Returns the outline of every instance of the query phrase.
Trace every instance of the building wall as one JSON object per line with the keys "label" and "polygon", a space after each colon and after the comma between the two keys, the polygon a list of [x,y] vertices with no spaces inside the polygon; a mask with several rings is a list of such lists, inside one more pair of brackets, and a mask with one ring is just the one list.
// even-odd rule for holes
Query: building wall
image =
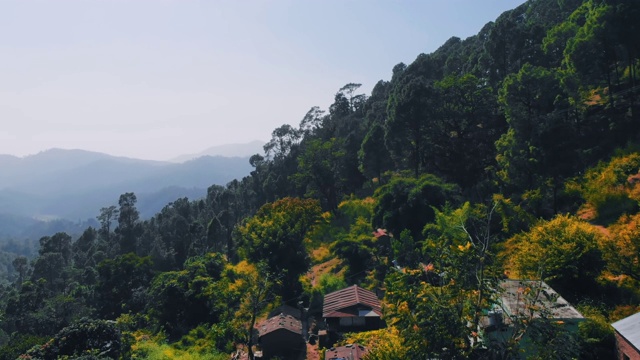
{"label": "building wall", "polygon": [[[375,330],[379,329],[384,326],[380,318],[376,317],[355,317],[353,318],[326,318],[325,321],[329,330],[333,331],[344,332],[357,332],[364,331]],[[350,325],[348,327],[341,323],[341,319],[345,319],[352,320],[357,318],[356,323],[363,324],[359,326]]]}
{"label": "building wall", "polygon": [[[621,360],[640,360],[640,352],[636,349],[623,337],[616,331],[615,333],[616,343],[616,359]],[[624,358],[626,354],[627,358]]]}
{"label": "building wall", "polygon": [[306,346],[301,334],[293,333],[285,329],[278,329],[259,338],[259,343],[263,351],[264,357],[268,359],[274,356],[283,356],[288,359],[297,358],[297,355],[306,350]]}

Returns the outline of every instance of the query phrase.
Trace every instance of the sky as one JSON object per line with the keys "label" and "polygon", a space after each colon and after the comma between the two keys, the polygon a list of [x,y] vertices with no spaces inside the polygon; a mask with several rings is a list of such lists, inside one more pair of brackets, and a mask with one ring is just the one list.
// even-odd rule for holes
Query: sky
{"label": "sky", "polygon": [[463,38],[474,35],[488,22],[496,19],[502,12],[517,7],[523,0],[155,0],[0,0],[0,154],[24,156],[52,148],[81,149],[149,160],[168,160],[183,154],[198,153],[212,146],[270,139],[272,130],[283,124],[297,125],[311,106],[329,107],[336,92],[347,83],[362,83],[361,92],[368,95],[377,81],[390,79],[393,66],[401,62],[409,64],[421,53],[431,53],[452,36]]}

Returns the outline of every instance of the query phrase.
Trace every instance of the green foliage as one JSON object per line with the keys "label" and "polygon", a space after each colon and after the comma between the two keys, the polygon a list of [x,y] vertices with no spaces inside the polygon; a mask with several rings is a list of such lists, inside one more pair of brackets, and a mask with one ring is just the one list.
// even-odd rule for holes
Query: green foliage
{"label": "green foliage", "polygon": [[452,281],[442,286],[432,286],[424,280],[422,270],[417,270],[404,273],[393,273],[388,276],[386,284],[387,290],[385,297],[385,317],[387,324],[398,329],[403,340],[403,345],[406,350],[407,358],[436,358],[459,359],[466,358],[471,350],[469,340],[472,336],[471,331],[466,325],[470,319],[469,315],[473,313],[471,303],[471,293],[463,290]]}
{"label": "green foliage", "polygon": [[347,284],[343,278],[336,275],[330,274],[323,274],[318,280],[315,289],[317,289],[320,294],[324,295],[347,287]]}
{"label": "green foliage", "polygon": [[601,163],[597,166],[588,170],[581,181],[569,183],[568,187],[570,191],[578,192],[590,207],[596,211],[596,220],[601,223],[611,223],[624,213],[636,212],[640,198],[635,193],[635,180],[629,180],[640,171],[640,154],[634,153],[625,155],[612,158],[609,162]]}
{"label": "green foliage", "polygon": [[369,197],[363,199],[359,199],[352,196],[352,197],[343,201],[339,204],[337,213],[339,218],[344,219],[344,223],[353,224],[357,219],[361,218],[367,220],[369,220],[373,214],[376,202],[373,198]]}
{"label": "green foliage", "polygon": [[556,196],[560,179],[573,173],[577,160],[576,144],[571,142],[577,140],[577,129],[571,119],[557,111],[557,107],[563,105],[567,96],[562,89],[558,73],[552,70],[525,64],[517,74],[512,74],[506,77],[499,92],[499,101],[503,108],[509,125],[508,131],[502,135],[496,143],[497,154],[496,158],[500,169],[497,173],[498,177],[507,187],[508,191],[506,195],[516,194],[520,195],[529,190],[540,189],[550,193],[546,201],[554,213],[557,209]]}
{"label": "green foliage", "polygon": [[346,339],[342,342],[348,344],[353,344],[358,343],[370,349],[365,358],[366,360],[400,360],[407,359],[407,348],[403,345],[399,330],[394,327],[388,327],[383,329],[357,333],[349,333],[344,335]]}
{"label": "green foliage", "polygon": [[8,343],[0,346],[0,360],[13,360],[17,359],[20,355],[26,353],[30,349],[36,345],[45,343],[49,339],[45,337],[26,334],[14,333],[16,334],[12,335]]}
{"label": "green foliage", "polygon": [[575,334],[574,334],[560,323],[557,323],[548,319],[534,319],[528,326],[527,332],[529,343],[524,346],[524,353],[527,354],[526,358],[532,360],[541,360],[552,359],[556,360],[573,359],[577,358],[580,354],[580,344]]}
{"label": "green foliage", "polygon": [[549,221],[542,221],[526,233],[519,234],[510,239],[506,249],[511,263],[512,270],[517,271],[513,275],[529,279],[543,279],[567,297],[572,294],[589,292],[594,290],[595,279],[599,276],[603,268],[602,254],[599,245],[602,234],[600,230],[585,222],[568,215],[559,215]]}
{"label": "green foliage", "polygon": [[342,161],[346,154],[343,149],[342,139],[332,138],[326,141],[318,139],[313,139],[307,143],[304,151],[298,158],[298,173],[294,175],[293,181],[307,189],[305,195],[311,197],[319,197],[325,207],[331,210],[335,210],[338,205],[339,196],[346,180],[344,177],[344,170],[341,169]]}
{"label": "green foliage", "polygon": [[114,231],[118,235],[119,253],[124,254],[135,252],[136,250],[138,238],[142,231],[141,225],[139,221],[139,213],[136,207],[137,199],[136,195],[133,193],[126,193],[121,195],[119,199],[118,224]]}
{"label": "green foliage", "polygon": [[608,228],[611,234],[609,238],[601,242],[604,258],[607,262],[607,269],[614,274],[619,275],[624,275],[632,279],[636,282],[640,281],[640,214],[636,214],[631,216],[624,216],[620,218],[618,222]]}
{"label": "green foliage", "polygon": [[[434,108],[431,101],[435,98],[435,91],[431,82],[423,76],[412,77],[405,74],[395,85],[390,95],[387,110],[389,117],[385,124],[385,142],[395,162],[402,169],[408,169],[413,171],[415,178],[424,172],[427,153],[428,142],[427,137],[430,126],[429,122]],[[429,62],[429,58],[423,55],[424,62]],[[405,72],[412,70],[408,68]]]}
{"label": "green foliage", "polygon": [[314,226],[320,215],[320,207],[318,201],[310,199],[286,198],[262,206],[254,217],[250,218],[246,223],[238,228],[240,252],[243,257],[255,263],[265,261],[270,273],[282,275],[282,295],[288,299],[298,294],[300,290],[299,276],[308,270],[310,264],[309,257],[304,241],[308,231]]}
{"label": "green foliage", "polygon": [[374,256],[377,255],[376,240],[372,235],[370,225],[370,220],[360,217],[358,217],[349,229],[349,232],[339,237],[331,248],[333,252],[346,262],[347,268],[346,276],[351,283],[359,283],[365,276],[367,270],[374,267]]}
{"label": "green foliage", "polygon": [[497,115],[497,108],[496,97],[493,91],[484,80],[478,78],[471,74],[467,74],[460,76],[448,76],[434,84],[438,103],[430,122],[427,145],[428,153],[428,169],[448,181],[457,184],[464,189],[468,189],[477,184],[486,177],[485,169],[495,164],[495,143],[506,126],[504,119]]}
{"label": "green foliage", "polygon": [[120,314],[128,312],[138,312],[143,310],[146,304],[145,294],[152,278],[152,262],[150,257],[140,257],[132,253],[128,253],[124,255],[120,255],[113,259],[108,259],[101,262],[98,266],[99,279],[96,288],[98,313],[103,317],[109,319],[116,319]]}
{"label": "green foliage", "polygon": [[222,322],[212,325],[200,325],[190,330],[188,334],[184,335],[178,342],[174,344],[175,348],[188,352],[202,354],[215,354],[221,351],[225,353],[231,353],[234,349],[234,341],[237,337],[237,330],[231,324]]}
{"label": "green foliage", "polygon": [[614,357],[615,341],[614,331],[609,321],[604,315],[600,309],[588,305],[579,307],[579,311],[585,316],[586,320],[578,324],[578,333],[581,344],[581,348],[580,359],[602,359]]}
{"label": "green foliage", "polygon": [[476,239],[468,232],[467,228],[471,214],[471,205],[467,202],[460,208],[454,210],[446,207],[441,211],[436,210],[435,219],[432,224],[427,224],[424,231],[426,239],[423,250],[426,260],[433,266],[436,273],[447,273],[446,278],[442,277],[438,282],[445,282],[449,279],[455,279],[456,283],[466,288],[474,288],[478,285],[482,287],[482,284],[475,284],[477,276],[483,275],[477,273],[476,266],[481,263],[485,265],[491,263],[487,255],[490,244],[486,243],[491,239]]}
{"label": "green foliage", "polygon": [[169,360],[224,360],[228,359],[228,354],[222,354],[214,350],[208,350],[202,351],[196,347],[189,347],[185,348],[173,346],[165,343],[161,340],[155,340],[148,338],[137,341],[131,355],[131,359]]}
{"label": "green foliage", "polygon": [[67,327],[66,327],[59,332],[49,341],[41,345],[36,346],[28,351],[22,358],[29,359],[54,359],[66,356],[74,357],[85,355],[93,355],[97,357],[116,359],[125,351],[122,344],[122,336],[115,323],[110,321],[84,319]]}
{"label": "green foliage", "polygon": [[191,329],[203,323],[215,323],[221,320],[231,302],[227,289],[228,284],[221,279],[226,262],[221,255],[212,253],[205,256],[191,258],[185,265],[185,269],[181,271],[164,272],[154,278],[149,290],[150,300],[148,307],[151,318],[166,331],[171,339],[176,339],[185,334]]}
{"label": "green foliage", "polygon": [[397,176],[391,179],[389,183],[382,186],[376,190],[374,197],[377,201],[374,211],[372,222],[373,228],[384,228],[393,234],[398,235],[405,229],[409,230],[413,239],[418,239],[421,235],[424,226],[434,219],[434,208],[442,207],[446,202],[455,202],[457,198],[458,188],[454,185],[447,183],[433,175],[425,174],[418,178],[413,178]]}
{"label": "green foliage", "polygon": [[25,281],[18,292],[9,294],[6,304],[5,313],[6,318],[2,325],[5,330],[10,333],[17,331],[21,333],[46,336],[54,334],[62,328],[82,317],[88,315],[87,307],[82,296],[73,296],[69,294],[57,293],[50,291],[46,280],[41,278],[37,282]]}
{"label": "green foliage", "polygon": [[572,71],[580,74],[584,77],[584,81],[593,82],[603,82],[608,78],[609,68],[608,70],[609,63],[613,61],[615,56],[611,41],[611,33],[608,31],[607,22],[612,20],[613,7],[605,2],[585,1],[583,5],[575,12],[569,20],[570,23],[576,24],[577,21],[580,26],[575,29],[575,35],[567,40],[567,44],[564,53],[565,57],[564,64]]}
{"label": "green foliage", "polygon": [[380,181],[383,173],[392,167],[392,161],[388,151],[384,145],[384,137],[385,133],[383,125],[376,122],[366,135],[363,141],[360,149],[358,153],[359,165],[359,169],[368,179]]}
{"label": "green foliage", "polygon": [[250,264],[245,261],[241,261],[238,265],[228,267],[228,272],[232,271],[234,274],[235,281],[229,286],[237,295],[240,300],[240,304],[231,321],[239,336],[239,340],[243,343],[247,345],[249,358],[253,358],[254,329],[259,315],[263,313],[268,304],[272,304],[276,301],[274,291],[276,286],[280,284],[280,277],[276,274],[270,273],[266,264],[262,263],[255,265]]}

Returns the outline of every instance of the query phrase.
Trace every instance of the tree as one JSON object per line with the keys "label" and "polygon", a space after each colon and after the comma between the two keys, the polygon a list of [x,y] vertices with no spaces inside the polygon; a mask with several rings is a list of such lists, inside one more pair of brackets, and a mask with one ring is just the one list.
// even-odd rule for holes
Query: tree
{"label": "tree", "polygon": [[597,244],[601,243],[602,232],[592,225],[568,215],[559,215],[549,221],[542,221],[528,232],[519,234],[509,239],[505,251],[508,256],[509,268],[516,273],[512,274],[523,278],[544,280],[567,297],[574,294],[584,294],[594,290],[594,281],[603,268],[602,253]]}
{"label": "tree", "polygon": [[112,223],[116,218],[118,216],[119,212],[115,205],[113,205],[108,207],[104,207],[100,209],[100,214],[97,218],[99,221],[101,226],[100,227],[99,232],[103,239],[106,243],[110,244],[111,240],[111,227]]}
{"label": "tree", "polygon": [[41,256],[50,253],[56,253],[60,254],[65,264],[66,265],[70,265],[72,260],[72,246],[71,242],[72,238],[67,233],[60,232],[50,237],[46,236],[41,238],[40,241],[40,246],[39,253]]}
{"label": "tree", "polygon": [[181,268],[188,257],[192,244],[199,234],[193,233],[198,229],[192,221],[191,206],[187,198],[180,198],[164,207],[156,217],[159,236],[162,245],[170,255],[166,261],[173,264],[172,268]]}
{"label": "tree", "polygon": [[320,197],[323,203],[327,209],[332,210],[337,209],[339,196],[346,180],[343,177],[342,159],[345,155],[345,151],[341,147],[341,140],[332,137],[330,140],[324,141],[317,139],[310,140],[306,145],[304,151],[298,158],[298,173],[293,176],[293,180],[302,187],[307,189],[306,195],[310,197]]}
{"label": "tree", "polygon": [[12,262],[12,264],[16,272],[18,272],[17,286],[20,287],[25,278],[27,271],[29,267],[27,258],[23,256],[17,256]]}
{"label": "tree", "polygon": [[226,320],[225,315],[234,304],[234,300],[228,295],[227,282],[221,281],[227,263],[220,254],[211,253],[204,256],[191,258],[186,262],[183,270],[163,272],[154,278],[149,289],[150,302],[146,309],[158,326],[166,330],[171,339],[176,339],[186,334],[190,330],[203,323],[214,324]]}
{"label": "tree", "polygon": [[425,165],[425,158],[427,154],[429,123],[431,119],[433,106],[430,101],[434,98],[433,84],[423,77],[411,77],[407,76],[401,83],[396,84],[390,96],[387,111],[389,116],[385,126],[385,142],[394,160],[400,167],[412,169],[416,178],[423,172]]}
{"label": "tree", "polygon": [[472,205],[467,201],[459,208],[455,209],[445,206],[443,210],[435,210],[435,220],[431,223],[426,225],[423,233],[426,238],[423,251],[426,257],[425,261],[431,264],[431,275],[440,273],[438,281],[445,282],[449,279],[453,279],[457,285],[478,295],[468,300],[472,306],[467,315],[472,327],[479,328],[483,310],[489,307],[490,303],[495,300],[492,288],[495,288],[496,280],[502,275],[501,270],[496,264],[494,254],[497,237],[494,216],[498,203],[494,202],[490,207],[483,204]]}
{"label": "tree", "polygon": [[557,73],[540,67],[535,67],[525,64],[518,73],[507,76],[499,93],[499,102],[503,106],[509,127],[508,131],[496,142],[497,154],[496,160],[499,166],[498,177],[502,182],[503,188],[507,195],[514,194],[521,195],[529,190],[542,190],[542,196],[548,196],[552,214],[558,211],[557,193],[561,186],[561,180],[573,173],[579,163],[576,150],[579,146],[575,143],[578,139],[575,129],[566,112],[558,111],[557,106],[564,106],[566,95],[563,91]]}
{"label": "tree", "polygon": [[470,341],[473,329],[467,328],[467,322],[472,292],[464,290],[453,281],[448,281],[440,286],[434,286],[425,281],[427,274],[422,270],[406,270],[402,272],[390,273],[386,280],[385,307],[385,318],[388,325],[399,330],[406,353],[406,358],[417,359],[443,358],[450,359],[461,359],[468,358],[471,352],[471,346]]}
{"label": "tree", "polygon": [[137,198],[134,193],[125,193],[120,196],[119,201],[118,224],[114,232],[119,236],[120,254],[135,253],[138,237],[142,234],[142,229],[139,220],[139,213],[135,205],[137,201]]}
{"label": "tree", "polygon": [[304,137],[315,135],[316,131],[322,126],[324,111],[319,108],[318,106],[314,106],[307,112],[299,124],[299,128]]}
{"label": "tree", "polygon": [[446,180],[460,185],[463,189],[467,189],[476,184],[485,176],[486,168],[494,165],[495,159],[495,142],[505,129],[506,124],[501,116],[497,116],[498,110],[493,90],[482,80],[470,74],[460,76],[449,76],[435,83],[437,102],[429,128],[429,143],[427,147],[426,161],[431,169]]}
{"label": "tree", "polygon": [[262,263],[255,265],[242,261],[234,267],[235,273],[235,280],[232,285],[241,295],[241,300],[239,308],[235,315],[234,321],[238,327],[243,329],[243,339],[247,346],[249,359],[254,359],[253,347],[253,343],[256,321],[258,317],[264,310],[269,303],[273,301],[275,297],[273,291],[279,280],[277,276],[269,272],[266,265]]}
{"label": "tree", "polygon": [[631,153],[626,155],[616,156],[607,162],[603,162],[587,170],[582,178],[575,182],[570,182],[567,186],[570,190],[579,193],[586,203],[585,207],[595,210],[594,219],[598,224],[606,224],[614,222],[622,215],[626,213],[634,213],[640,199],[640,187],[635,180],[640,168],[640,153]]}
{"label": "tree", "polygon": [[256,263],[264,261],[270,273],[282,275],[282,285],[279,291],[286,301],[293,301],[301,290],[299,276],[308,270],[310,263],[304,240],[307,233],[315,224],[321,213],[320,207],[317,201],[310,199],[285,198],[272,203],[268,203],[261,207],[255,215],[238,228],[241,255],[250,261]]}
{"label": "tree", "polygon": [[612,85],[611,72],[611,64],[617,62],[615,47],[616,41],[611,30],[613,26],[608,26],[608,22],[612,21],[614,8],[605,2],[586,1],[572,16],[570,20],[577,21],[583,24],[577,28],[574,36],[568,39],[564,54],[564,65],[571,71],[581,76],[584,84],[594,84],[605,83],[611,89]]}
{"label": "tree", "polygon": [[285,124],[275,129],[272,133],[272,139],[264,145],[265,156],[269,159],[284,159],[300,141],[301,135],[297,129],[287,124]]}
{"label": "tree", "polygon": [[94,254],[98,251],[98,232],[93,228],[89,226],[83,233],[72,245],[74,266],[80,269],[84,269],[88,267],[93,267],[95,264]]}
{"label": "tree", "polygon": [[612,235],[612,239],[603,242],[603,248],[604,258],[607,262],[607,269],[611,271],[615,274],[620,274],[628,276],[638,282],[640,282],[640,214],[625,215],[620,218],[617,223],[608,228]]}
{"label": "tree", "polygon": [[31,275],[31,280],[35,282],[41,279],[46,279],[46,288],[53,293],[59,293],[67,290],[72,277],[72,250],[71,237],[65,233],[56,233],[55,235],[42,237],[40,241],[39,257],[33,262],[33,271]]}
{"label": "tree", "polygon": [[369,179],[376,179],[380,182],[383,172],[390,169],[392,165],[392,161],[385,146],[384,139],[384,128],[382,124],[374,123],[362,142],[361,147],[358,153],[359,163],[359,168],[363,175]]}
{"label": "tree", "polygon": [[96,307],[101,317],[108,319],[114,319],[123,313],[142,311],[146,304],[145,293],[153,276],[152,271],[153,266],[150,257],[139,257],[132,253],[122,254],[113,259],[107,259],[98,264],[98,272],[99,276],[96,288]]}
{"label": "tree", "polygon": [[457,197],[458,189],[455,185],[449,184],[433,175],[425,174],[418,178],[412,178],[397,176],[391,179],[389,183],[384,185],[377,189],[374,195],[377,201],[372,220],[372,228],[384,228],[393,234],[398,235],[405,229],[409,231],[411,236],[415,239],[421,238],[423,227],[434,219],[434,209],[442,206],[449,202],[455,202]]}

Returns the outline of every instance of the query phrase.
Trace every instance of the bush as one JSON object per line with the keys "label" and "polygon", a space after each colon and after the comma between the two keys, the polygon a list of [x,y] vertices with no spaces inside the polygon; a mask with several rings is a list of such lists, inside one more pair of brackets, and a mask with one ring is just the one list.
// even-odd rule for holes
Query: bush
{"label": "bush", "polygon": [[116,327],[115,322],[103,320],[97,320],[83,319],[78,322],[70,326],[64,328],[53,338],[42,345],[35,346],[20,358],[31,359],[55,359],[65,356],[75,357],[82,356],[94,356],[94,358],[117,358],[123,353],[122,336],[118,328]]}
{"label": "bush", "polygon": [[31,348],[39,344],[41,344],[47,341],[47,338],[32,335],[16,334],[11,337],[8,343],[0,348],[0,360],[14,360]]}

